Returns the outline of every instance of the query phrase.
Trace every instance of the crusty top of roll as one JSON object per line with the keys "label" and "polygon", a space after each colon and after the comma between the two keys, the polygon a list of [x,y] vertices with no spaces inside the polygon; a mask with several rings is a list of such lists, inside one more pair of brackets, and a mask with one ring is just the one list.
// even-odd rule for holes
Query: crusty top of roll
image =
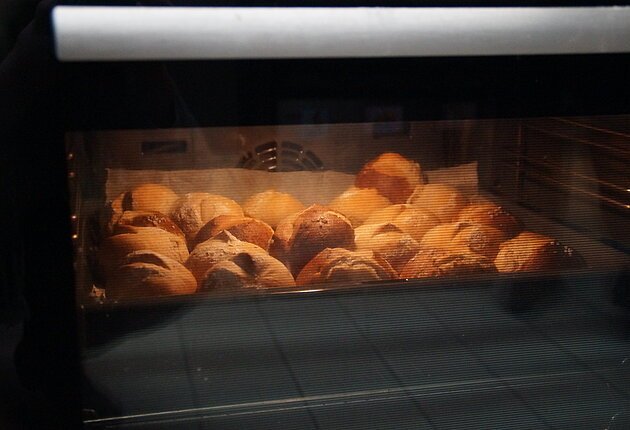
{"label": "crusty top of roll", "polygon": [[325,248],[354,248],[354,231],[350,222],[345,216],[338,212],[319,205],[313,205],[300,212],[292,215],[280,222],[275,232],[272,244],[270,248],[270,253],[284,263],[295,276],[304,266],[308,261]]}
{"label": "crusty top of roll", "polygon": [[274,231],[272,228],[262,221],[247,217],[234,216],[230,215],[219,215],[211,220],[202,227],[197,234],[192,242],[192,249],[198,244],[214,237],[223,231],[228,231],[236,238],[243,241],[255,244],[268,251]]}
{"label": "crusty top of roll", "polygon": [[205,273],[199,285],[202,291],[239,288],[272,288],[291,287],[295,286],[294,278],[282,263],[265,253],[257,252],[241,252],[215,264]]}
{"label": "crusty top of roll", "polygon": [[442,248],[465,247],[476,253],[483,255],[489,258],[494,259],[499,249],[499,245],[506,239],[504,233],[492,227],[485,225],[481,225],[464,222],[457,222],[442,224],[437,226],[427,232],[421,241],[421,245],[426,248]]}
{"label": "crusty top of roll", "polygon": [[226,197],[218,195],[206,193],[189,193],[178,200],[172,213],[172,218],[185,234],[188,241],[192,242],[198,231],[209,221],[219,215],[226,215],[243,216],[242,208],[234,201]]}
{"label": "crusty top of roll", "polygon": [[170,214],[174,207],[174,205],[178,198],[177,194],[168,187],[163,185],[155,184],[144,184],[134,188],[130,192],[125,194],[123,201],[123,210],[148,211],[156,211],[165,214]]}
{"label": "crusty top of roll", "polygon": [[285,218],[290,215],[296,213],[305,209],[305,205],[289,194],[280,192],[273,190],[268,190],[263,192],[255,194],[250,197],[244,202],[243,207],[244,212],[248,216],[262,221],[274,228]]}
{"label": "crusty top of roll", "polygon": [[[117,220],[113,228],[113,233],[117,234],[117,227],[122,226],[151,227],[159,228],[173,234],[180,236],[184,238],[184,234],[181,230],[169,217],[162,213],[154,211],[125,211]],[[118,230],[118,232],[127,232],[126,228],[121,230]]]}
{"label": "crusty top of roll", "polygon": [[301,271],[296,280],[297,285],[305,285],[327,283],[342,283],[346,285],[364,282],[395,279],[397,274],[385,260],[370,251],[352,251],[341,248],[327,248],[314,257]]}
{"label": "crusty top of roll", "polygon": [[440,223],[439,219],[429,210],[407,204],[396,204],[374,212],[365,222],[365,225],[389,223],[393,224],[404,232],[410,235],[417,241],[421,241],[426,232]]}
{"label": "crusty top of roll", "polygon": [[391,205],[389,199],[382,195],[374,188],[363,188],[351,187],[330,202],[328,207],[341,213],[348,217],[355,228],[364,223],[367,218],[375,211],[379,210]]}
{"label": "crusty top of roll", "polygon": [[400,273],[400,278],[418,278],[476,274],[496,272],[496,268],[490,259],[482,255],[471,252],[465,248],[438,249],[424,248],[407,263]]}
{"label": "crusty top of roll", "polygon": [[442,223],[450,222],[454,221],[459,213],[468,203],[467,198],[455,188],[444,184],[439,184],[427,184],[416,188],[413,193],[406,202],[414,206],[422,207],[431,211],[439,218]]}
{"label": "crusty top of roll", "polygon": [[382,224],[367,224],[355,229],[355,241],[358,251],[369,250],[375,252],[386,260],[396,272],[400,271],[410,258],[417,254],[420,249],[420,244],[408,234],[403,232],[397,227],[389,222]]}
{"label": "crusty top of roll", "polygon": [[361,170],[357,175],[355,181],[355,185],[360,188],[374,188],[378,190],[380,194],[386,197],[393,203],[404,203],[416,187],[422,184],[422,176],[420,165],[396,153],[384,153],[365,164]]}
{"label": "crusty top of roll", "polygon": [[486,225],[490,226],[502,231],[508,239],[519,233],[522,229],[521,223],[508,211],[502,207],[490,202],[479,202],[477,203],[472,203],[462,209],[458,215],[457,220],[463,222],[467,222]]}
{"label": "crusty top of roll", "polygon": [[586,264],[582,256],[576,251],[570,247],[562,244],[558,241],[546,236],[529,232],[523,232],[516,237],[503,243],[495,259],[495,265],[500,272],[513,272],[547,270],[577,268],[584,267]]}
{"label": "crusty top of roll", "polygon": [[197,290],[197,282],[191,273],[180,263],[156,252],[143,250],[144,251],[135,251],[125,256],[123,264],[114,271],[108,279],[106,286],[106,295],[108,299],[118,300],[125,299],[135,299],[162,296],[192,294]]}

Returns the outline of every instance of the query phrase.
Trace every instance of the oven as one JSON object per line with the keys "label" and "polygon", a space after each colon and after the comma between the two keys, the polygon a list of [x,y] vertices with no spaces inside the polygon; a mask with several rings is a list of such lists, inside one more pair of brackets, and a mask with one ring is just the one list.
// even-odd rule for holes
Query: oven
{"label": "oven", "polygon": [[21,376],[44,393],[59,421],[94,429],[169,428],[386,429],[556,428],[621,429],[630,426],[628,325],[630,249],[630,8],[622,5],[495,5],[490,3],[321,5],[207,4],[85,5],[70,2],[41,7],[42,32],[53,55],[16,60],[13,89],[26,88],[9,128],[15,195],[20,210],[13,239],[26,258],[20,277],[31,309],[18,359]]}

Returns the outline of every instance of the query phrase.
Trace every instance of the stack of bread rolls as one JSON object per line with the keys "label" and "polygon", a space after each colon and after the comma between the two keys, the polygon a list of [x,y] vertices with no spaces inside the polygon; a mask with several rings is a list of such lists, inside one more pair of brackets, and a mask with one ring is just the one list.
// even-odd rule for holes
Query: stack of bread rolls
{"label": "stack of bread rolls", "polygon": [[385,153],[366,164],[356,176],[354,185],[326,204],[307,206],[292,195],[274,190],[253,194],[240,204],[224,196],[197,192],[180,196],[164,185],[144,184],[122,194],[108,204],[103,212],[102,226],[105,237],[99,246],[99,261],[108,297],[116,300],[135,299],[155,296],[190,294],[200,291],[285,288],[338,283],[349,284],[400,279],[454,276],[483,273],[549,270],[581,267],[585,262],[576,251],[546,236],[524,231],[521,223],[504,208],[488,201],[479,201],[446,184],[425,183],[420,164],[395,153]]}

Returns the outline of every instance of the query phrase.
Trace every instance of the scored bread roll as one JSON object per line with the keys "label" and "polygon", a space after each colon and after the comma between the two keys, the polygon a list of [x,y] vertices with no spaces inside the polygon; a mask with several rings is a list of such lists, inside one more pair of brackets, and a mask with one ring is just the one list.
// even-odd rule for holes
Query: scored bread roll
{"label": "scored bread roll", "polygon": [[513,237],[522,230],[522,224],[510,213],[506,209],[491,202],[477,202],[470,204],[462,209],[457,216],[457,221],[485,225],[496,228],[504,233],[508,239]]}
{"label": "scored bread roll", "polygon": [[326,248],[317,255],[305,266],[296,279],[296,284],[300,286],[325,283],[341,283],[345,285],[366,282],[396,279],[397,275],[387,261],[371,251],[352,251],[342,248]]}
{"label": "scored bread roll", "polygon": [[428,184],[416,188],[413,193],[406,202],[414,206],[425,208],[432,212],[439,218],[442,223],[446,223],[454,221],[459,213],[468,203],[467,199],[456,188],[443,184]]}
{"label": "scored bread roll", "polygon": [[477,274],[484,273],[493,273],[497,271],[491,259],[479,254],[474,253],[466,248],[457,248],[445,249],[425,248],[408,261],[408,262],[401,271],[400,277],[405,279],[448,276],[456,276]]}
{"label": "scored bread roll", "polygon": [[259,289],[268,288],[295,287],[294,278],[282,263],[264,252],[241,252],[215,264],[205,273],[199,285],[200,291],[220,290],[238,288],[255,288]]}
{"label": "scored bread roll", "polygon": [[208,240],[197,245],[184,264],[188,268],[199,283],[203,280],[206,273],[210,268],[219,262],[230,258],[241,253],[260,254],[258,253],[266,254],[266,251],[258,246],[251,243],[242,241],[233,236],[229,231],[223,231],[212,239]]}
{"label": "scored bread roll", "polygon": [[228,231],[235,237],[240,240],[258,245],[267,251],[269,247],[274,232],[272,228],[262,221],[247,217],[243,217],[228,215],[219,215],[211,220],[202,227],[197,234],[192,242],[192,249],[198,244],[214,237],[223,231]]}
{"label": "scored bread roll", "polygon": [[171,217],[184,233],[188,241],[192,242],[195,236],[202,227],[210,220],[220,215],[244,216],[242,208],[234,201],[226,197],[218,195],[206,193],[189,193],[178,200],[172,213]]}
{"label": "scored bread roll", "polygon": [[135,251],[145,250],[155,252],[182,263],[188,258],[188,251],[185,240],[180,236],[165,231],[155,227],[146,227],[124,226],[126,232],[109,237],[103,241],[99,250],[99,263],[106,276],[110,276],[117,268],[123,264],[127,255]]}
{"label": "scored bread roll", "polygon": [[422,185],[422,172],[419,164],[408,159],[397,153],[384,153],[365,164],[361,170],[357,175],[355,181],[355,186],[361,188],[376,188],[380,194],[386,197],[394,204],[401,203],[405,203],[407,199],[412,193],[415,188]]}
{"label": "scored bread roll", "polygon": [[127,229],[119,228],[122,226],[148,227],[155,227],[184,238],[185,236],[179,227],[167,216],[159,212],[151,211],[125,211],[117,220],[113,228],[113,234],[117,234],[119,232],[127,232]]}
{"label": "scored bread roll", "polygon": [[279,222],[290,215],[296,213],[305,209],[304,204],[291,195],[273,190],[269,190],[253,195],[246,200],[243,205],[243,210],[248,217],[254,218],[262,221],[269,225],[275,229]]}
{"label": "scored bread roll", "polygon": [[408,234],[417,241],[421,241],[425,233],[440,223],[439,219],[430,211],[426,209],[406,204],[396,204],[374,212],[365,222],[364,225],[389,223],[394,225],[404,232]]}
{"label": "scored bread roll", "polygon": [[457,222],[439,225],[428,231],[424,236],[420,244],[426,248],[440,248],[465,247],[476,253],[483,255],[489,258],[494,259],[499,249],[500,244],[506,240],[504,233],[490,226],[473,224],[464,222]]}
{"label": "scored bread roll", "polygon": [[403,232],[397,227],[389,222],[384,224],[367,224],[355,229],[355,242],[358,251],[370,250],[384,258],[396,272],[399,272],[402,268],[420,249],[420,244],[408,234]]}
{"label": "scored bread roll", "polygon": [[122,265],[116,268],[107,279],[106,288],[106,297],[113,300],[136,299],[163,296],[193,294],[197,289],[197,282],[191,273],[179,262],[153,251],[142,250],[133,252],[125,256]]}
{"label": "scored bread roll", "polygon": [[276,229],[270,249],[270,254],[284,263],[294,276],[298,274],[305,264],[325,248],[354,248],[354,231],[350,222],[345,216],[338,212],[319,205],[313,205],[300,212],[291,215],[280,222]]}
{"label": "scored bread roll", "polygon": [[329,203],[328,207],[345,215],[351,222],[354,227],[357,227],[364,223],[367,218],[374,212],[391,205],[391,202],[374,188],[363,188],[351,187]]}
{"label": "scored bread roll", "polygon": [[499,272],[548,271],[546,270],[569,269],[580,268],[586,265],[582,256],[576,251],[570,247],[562,244],[558,241],[549,237],[539,234],[528,232],[523,232],[516,237],[503,243],[495,259],[495,264]]}

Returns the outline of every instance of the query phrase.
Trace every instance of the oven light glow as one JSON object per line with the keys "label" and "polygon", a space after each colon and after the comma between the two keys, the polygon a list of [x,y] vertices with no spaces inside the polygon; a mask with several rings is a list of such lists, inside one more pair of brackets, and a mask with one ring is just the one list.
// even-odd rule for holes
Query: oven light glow
{"label": "oven light glow", "polygon": [[67,158],[69,160],[73,160],[74,158],[74,153],[68,153]]}
{"label": "oven light glow", "polygon": [[73,240],[79,239],[78,238],[78,234],[74,234],[71,236]]}
{"label": "oven light glow", "polygon": [[68,177],[71,179],[75,177],[76,176],[75,172],[72,172],[72,171],[68,173]]}
{"label": "oven light glow", "polygon": [[76,221],[77,220],[77,216],[78,215],[75,214],[71,215],[71,219],[72,221]]}

